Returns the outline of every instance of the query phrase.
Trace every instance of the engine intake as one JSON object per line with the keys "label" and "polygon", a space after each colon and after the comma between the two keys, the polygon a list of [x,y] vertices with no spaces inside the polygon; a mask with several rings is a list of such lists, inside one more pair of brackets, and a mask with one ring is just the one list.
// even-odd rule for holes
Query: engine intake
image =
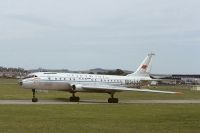
{"label": "engine intake", "polygon": [[73,85],[71,86],[72,90],[72,91],[76,92],[77,91],[81,91],[83,89],[82,86],[83,85]]}

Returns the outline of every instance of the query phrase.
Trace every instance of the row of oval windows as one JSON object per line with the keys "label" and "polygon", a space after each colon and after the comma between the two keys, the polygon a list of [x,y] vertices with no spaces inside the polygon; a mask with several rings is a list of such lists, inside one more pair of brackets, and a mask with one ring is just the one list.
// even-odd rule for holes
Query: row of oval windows
{"label": "row of oval windows", "polygon": [[[95,79],[81,78],[80,77],[79,80],[86,80],[89,81],[87,80],[92,81],[97,81],[104,82],[102,81],[107,82],[118,82],[122,83],[122,81],[120,80],[104,80],[106,79],[102,80],[104,79],[99,80]],[[78,80],[78,79],[74,78],[67,78],[69,79],[65,78],[50,78],[50,77],[47,79],[52,80],[67,80],[74,81]],[[128,83],[138,83],[139,81],[126,80],[125,82]]]}
{"label": "row of oval windows", "polygon": [[[102,81],[109,82],[123,82],[120,80],[106,80],[100,79],[102,80],[93,79],[83,78],[79,78],[80,81],[81,80],[86,80],[95,81],[99,81],[104,82]],[[50,78],[50,77],[47,79],[52,80],[72,80],[74,81],[79,80],[75,78]]]}

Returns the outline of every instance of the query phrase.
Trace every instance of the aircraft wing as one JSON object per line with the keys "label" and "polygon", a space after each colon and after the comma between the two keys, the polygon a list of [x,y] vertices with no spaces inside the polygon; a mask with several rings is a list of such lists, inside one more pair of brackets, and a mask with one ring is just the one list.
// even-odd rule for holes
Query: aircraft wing
{"label": "aircraft wing", "polygon": [[165,91],[156,90],[146,89],[130,88],[123,87],[113,86],[82,86],[82,89],[86,91],[90,91],[93,92],[91,91],[104,92],[116,92],[129,91],[144,92],[160,93],[173,94],[183,94],[179,92]]}

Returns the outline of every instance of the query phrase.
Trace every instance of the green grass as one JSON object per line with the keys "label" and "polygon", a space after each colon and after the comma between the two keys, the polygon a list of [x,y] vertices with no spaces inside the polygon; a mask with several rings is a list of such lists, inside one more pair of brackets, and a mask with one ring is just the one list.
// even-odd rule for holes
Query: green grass
{"label": "green grass", "polygon": [[178,105],[152,104],[143,105],[138,104],[128,105],[123,105],[119,104],[117,105],[11,105],[6,105],[0,106],[0,133],[15,133],[17,132],[22,133],[47,133],[67,133],[65,132],[74,133],[138,133],[198,133],[200,130],[200,106],[196,105],[189,104],[183,105]]}

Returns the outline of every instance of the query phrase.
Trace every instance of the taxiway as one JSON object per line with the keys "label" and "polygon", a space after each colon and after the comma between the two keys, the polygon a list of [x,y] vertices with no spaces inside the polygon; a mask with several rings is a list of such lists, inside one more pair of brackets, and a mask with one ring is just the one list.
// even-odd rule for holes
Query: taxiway
{"label": "taxiway", "polygon": [[[35,103],[31,102],[31,100],[0,100],[0,105],[16,105],[14,104],[21,105],[43,105],[54,104],[56,105],[63,104],[61,105],[66,104],[111,104],[106,102],[108,101],[104,100],[82,100],[79,102],[72,102],[61,100],[40,100],[39,102]],[[117,104],[200,104],[200,100],[122,100]]]}

